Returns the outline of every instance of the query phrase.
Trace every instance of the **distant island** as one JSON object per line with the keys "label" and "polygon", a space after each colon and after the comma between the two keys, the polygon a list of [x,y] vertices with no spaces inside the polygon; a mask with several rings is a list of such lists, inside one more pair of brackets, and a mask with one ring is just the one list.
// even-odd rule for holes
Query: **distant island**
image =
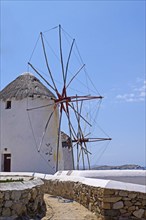
{"label": "distant island", "polygon": [[114,169],[115,171],[115,169],[120,170],[146,170],[146,167],[138,166],[140,165],[130,164],[125,164],[127,165],[114,166],[104,165],[100,166],[96,166],[96,165],[91,168],[94,170],[110,170]]}

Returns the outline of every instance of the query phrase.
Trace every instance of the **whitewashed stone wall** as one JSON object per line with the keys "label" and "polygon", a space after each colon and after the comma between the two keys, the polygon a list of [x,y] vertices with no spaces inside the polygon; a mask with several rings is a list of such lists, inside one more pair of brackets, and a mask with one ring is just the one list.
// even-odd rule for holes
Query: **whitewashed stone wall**
{"label": "whitewashed stone wall", "polygon": [[57,196],[61,196],[65,198],[74,200],[80,203],[93,212],[98,216],[100,220],[128,220],[133,219],[146,220],[146,195],[145,186],[138,185],[134,184],[128,184],[120,182],[111,182],[116,185],[110,184],[110,181],[104,180],[95,180],[87,178],[63,177],[57,177],[52,175],[40,174],[35,174],[27,173],[27,177],[28,176],[35,179],[24,184],[22,182],[21,187],[18,187],[17,183],[11,183],[11,187],[6,187],[6,184],[0,184],[0,220],[6,219],[2,217],[10,217],[12,220],[14,216],[31,216],[27,219],[29,219],[40,213],[42,216],[45,211],[45,207],[43,199],[43,194],[48,193]]}
{"label": "whitewashed stone wall", "polygon": [[45,181],[46,192],[52,194],[52,195],[61,196],[68,199],[72,199],[78,202],[93,212],[97,214],[96,215],[102,219],[109,220],[123,220],[138,219],[142,220],[146,219],[146,193],[130,191],[104,188],[87,185],[79,182],[65,181],[60,181],[59,179],[51,180],[51,179]]}
{"label": "whitewashed stone wall", "polygon": [[20,217],[25,216],[29,219],[30,219],[38,215],[42,216],[45,211],[46,210],[45,205],[43,198],[44,193],[43,188],[44,183],[43,182],[39,180],[38,183],[35,179],[35,184],[29,182],[19,183],[0,183],[0,220],[2,219],[6,219],[11,216],[11,219],[15,219],[16,217]]}

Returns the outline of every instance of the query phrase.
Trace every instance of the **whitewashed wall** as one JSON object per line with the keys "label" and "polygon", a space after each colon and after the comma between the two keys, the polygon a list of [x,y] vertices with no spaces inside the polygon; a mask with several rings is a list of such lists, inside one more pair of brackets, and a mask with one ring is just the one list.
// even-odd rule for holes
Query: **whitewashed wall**
{"label": "whitewashed wall", "polygon": [[[39,145],[43,134],[46,123],[52,111],[54,111],[54,105],[34,110],[28,112],[26,109],[45,105],[52,102],[46,98],[39,98],[26,98],[22,100],[18,100],[12,99],[11,109],[5,109],[6,102],[1,101],[1,107],[0,105],[1,113],[1,128],[0,132],[1,136],[0,141],[0,171],[2,171],[3,164],[2,158],[2,154],[7,153],[11,153],[11,171],[25,171],[47,173],[51,173],[51,174],[56,172],[56,160],[57,144],[58,110],[55,111],[48,126],[40,152],[38,152]],[[64,169],[64,163],[61,143],[60,141],[59,154],[59,169],[62,170]],[[7,151],[3,150],[7,147]]]}
{"label": "whitewashed wall", "polygon": [[64,164],[64,170],[73,170],[74,169],[73,164],[73,154],[72,150],[67,148],[68,147],[64,147],[62,148],[63,150]]}

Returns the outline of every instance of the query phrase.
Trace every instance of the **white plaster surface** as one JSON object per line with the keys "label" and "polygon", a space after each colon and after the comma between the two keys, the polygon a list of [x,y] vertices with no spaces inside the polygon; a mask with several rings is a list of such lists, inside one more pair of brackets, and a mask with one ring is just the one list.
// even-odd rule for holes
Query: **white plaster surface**
{"label": "white plaster surface", "polygon": [[[62,176],[52,175],[37,173],[26,173],[20,172],[20,173],[15,172],[13,173],[12,171],[11,175],[19,175],[21,176],[26,175],[34,177],[38,177],[42,179],[65,181],[70,181],[82,183],[88,185],[94,186],[95,187],[99,187],[113,189],[127,190],[130,191],[146,193],[146,187],[145,185],[141,185],[129,183],[122,182],[110,180],[98,179],[87,178],[78,176],[70,176],[64,175]],[[1,172],[0,175],[10,175],[10,173],[5,173]]]}
{"label": "white plaster surface", "polygon": [[59,172],[55,173],[55,176],[67,176],[67,175],[71,176],[75,176],[97,179],[101,179],[118,181],[130,183],[141,185],[146,185],[146,170],[78,170],[74,170],[72,171],[57,171]]}
{"label": "white plaster surface", "polygon": [[[100,176],[100,177],[104,176],[102,177],[115,176],[146,176],[146,170],[73,170],[70,175],[73,176],[79,176],[88,177],[90,178],[95,177],[95,178]],[[53,175],[58,175],[60,172],[62,176],[64,175],[68,175],[69,170],[65,171],[59,171]]]}
{"label": "white plaster surface", "polygon": [[[41,179],[37,178],[34,179],[29,181],[19,182],[2,183],[0,183],[0,191],[13,190],[23,190],[32,188],[38,185],[42,185],[43,183],[43,181]],[[20,177],[22,177],[21,175]]]}
{"label": "white plaster surface", "polygon": [[[33,98],[25,98],[21,100],[15,100],[14,97],[11,101],[11,109],[5,109],[6,103],[0,99],[1,119],[1,126],[0,157],[0,171],[4,171],[4,167],[3,154],[11,154],[11,171],[13,172],[17,171],[18,172],[22,171],[48,173],[53,174],[56,172],[57,148],[58,121],[58,111],[57,109],[54,111],[54,104],[47,107],[29,111],[26,110],[33,108],[50,104],[52,104],[53,101],[48,98],[43,97],[39,98],[37,96]],[[64,169],[63,155],[61,143],[60,139],[59,156],[59,169]],[[54,112],[52,116],[45,133],[43,141],[41,147],[40,146],[42,139],[43,133],[45,130],[46,123],[49,117],[52,112]]]}

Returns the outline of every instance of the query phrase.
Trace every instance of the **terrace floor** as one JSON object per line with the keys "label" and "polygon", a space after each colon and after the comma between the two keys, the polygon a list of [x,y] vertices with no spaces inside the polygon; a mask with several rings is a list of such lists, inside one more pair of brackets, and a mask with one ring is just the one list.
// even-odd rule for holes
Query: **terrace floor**
{"label": "terrace floor", "polygon": [[44,220],[49,220],[47,219],[56,220],[100,220],[100,219],[83,206],[78,203],[74,201],[68,200],[64,200],[63,198],[57,197],[52,196],[48,194],[45,194],[45,200],[47,208],[46,216],[41,219]]}

